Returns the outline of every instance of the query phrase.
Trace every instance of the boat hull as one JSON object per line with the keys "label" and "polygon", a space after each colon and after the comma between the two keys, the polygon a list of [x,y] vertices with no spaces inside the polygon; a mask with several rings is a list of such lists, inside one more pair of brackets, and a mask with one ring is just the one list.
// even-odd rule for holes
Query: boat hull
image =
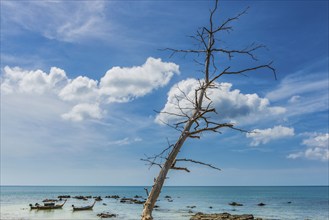
{"label": "boat hull", "polygon": [[42,210],[48,210],[57,209],[61,209],[64,205],[66,203],[66,199],[65,202],[63,204],[59,205],[48,205],[50,204],[42,206],[40,205],[32,206],[31,204],[30,207],[31,209]]}

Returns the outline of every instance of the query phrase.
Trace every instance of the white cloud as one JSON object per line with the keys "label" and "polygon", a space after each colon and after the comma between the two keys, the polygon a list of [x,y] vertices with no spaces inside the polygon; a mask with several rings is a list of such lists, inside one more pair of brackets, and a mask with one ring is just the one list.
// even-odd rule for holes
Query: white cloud
{"label": "white cloud", "polygon": [[291,103],[296,103],[300,102],[301,97],[297,95],[295,95],[291,97],[288,102]]}
{"label": "white cloud", "polygon": [[265,144],[273,140],[294,136],[294,128],[284,127],[280,125],[278,126],[274,126],[273,128],[269,128],[261,130],[262,129],[256,129],[251,133],[247,133],[246,136],[247,138],[251,138],[253,139],[250,145],[253,146],[257,146],[261,144]]}
{"label": "white cloud", "polygon": [[68,101],[77,101],[94,100],[98,98],[98,82],[95,80],[89,79],[88,77],[82,76],[78,76],[78,77],[69,82],[58,94],[61,99]]}
{"label": "white cloud", "polygon": [[267,98],[271,100],[276,101],[290,98],[296,95],[301,94],[314,93],[314,92],[328,89],[328,81],[327,74],[319,73],[312,73],[308,74],[294,73],[296,74],[291,74],[284,78],[280,83],[280,84],[277,89],[267,94]]}
{"label": "white cloud", "polygon": [[173,63],[165,63],[160,60],[162,59],[148,58],[145,64],[136,67],[128,68],[114,67],[108,71],[100,81],[100,94],[106,97],[107,102],[125,102],[135,98],[143,96],[153,90],[163,86],[167,85],[170,80],[175,73],[179,74],[179,66]]}
{"label": "white cloud", "polygon": [[328,72],[313,72],[308,70],[306,71],[302,71],[289,75],[282,80],[279,85],[278,88],[268,93],[265,97],[272,101],[285,103],[287,111],[286,116],[295,116],[328,110],[328,99],[329,101],[328,93],[329,85],[328,76]]}
{"label": "white cloud", "polygon": [[49,93],[56,93],[61,90],[63,86],[67,84],[68,79],[64,71],[53,66],[48,74],[40,70],[30,71],[24,70],[18,67],[11,68],[7,66],[4,69],[4,74],[2,77],[1,88],[1,92],[6,93],[33,93],[38,94]]}
{"label": "white cloud", "polygon": [[53,66],[48,74],[40,70],[33,71],[29,71],[16,67],[15,68],[5,67],[3,73],[1,83],[1,93],[5,95],[13,94],[20,95],[18,94],[45,95],[52,95],[54,99],[60,100],[72,106],[72,109],[68,112],[61,114],[63,119],[76,121],[80,121],[86,118],[100,119],[104,116],[105,112],[101,107],[111,102],[126,102],[145,95],[160,87],[167,85],[175,73],[179,74],[179,66],[173,63],[163,62],[159,59],[152,58],[148,58],[146,62],[141,66],[137,66],[129,68],[114,67],[108,71],[100,81],[95,80],[84,76],[79,76],[73,79],[68,78],[64,70],[54,67]]}
{"label": "white cloud", "polygon": [[328,133],[326,134],[315,134],[313,137],[303,140],[303,144],[309,147],[313,147],[313,146],[325,148],[326,147],[328,147],[329,134]]}
{"label": "white cloud", "polygon": [[131,138],[128,137],[118,140],[110,142],[109,141],[109,145],[117,145],[121,146],[123,145],[127,145],[138,142],[142,141],[142,139],[138,137],[136,138]]}
{"label": "white cloud", "polygon": [[47,38],[71,42],[88,38],[97,39],[106,39],[106,37],[110,32],[110,24],[106,20],[104,13],[104,11],[108,2],[104,1],[83,2],[65,1],[30,1],[26,2],[18,1],[5,1],[1,3],[3,15],[2,18],[6,20],[4,27],[5,30],[10,29],[10,25],[15,24],[27,30],[39,33]]}
{"label": "white cloud", "polygon": [[[286,109],[279,107],[271,107],[268,99],[259,97],[257,94],[244,94],[239,91],[241,90],[232,89],[232,84],[228,83],[216,83],[214,88],[208,89],[207,96],[212,100],[212,104],[216,109],[218,114],[212,116],[221,120],[239,121],[240,123],[247,122],[252,116],[252,121],[255,122],[261,117],[265,117],[271,115],[275,115],[284,113]],[[194,101],[195,90],[199,87],[201,82],[192,78],[180,82],[172,87],[168,93],[168,98],[167,102],[161,112],[169,112],[173,114],[157,114],[156,122],[161,124],[162,122],[171,123],[180,119],[174,114],[182,114],[178,106],[178,105],[183,109],[185,114],[191,115],[193,107],[190,101]],[[204,101],[204,106],[209,105],[209,100],[205,98]]]}
{"label": "white cloud", "polygon": [[291,159],[304,158],[314,160],[318,160],[325,161],[329,160],[329,133],[325,133],[327,134],[315,134],[311,135],[308,139],[304,139],[302,143],[304,145],[307,147],[304,151],[300,151],[295,153],[290,154],[286,157]]}
{"label": "white cloud", "polygon": [[103,117],[104,111],[101,110],[98,103],[88,104],[90,103],[81,103],[77,105],[76,105],[72,108],[70,112],[63,114],[62,113],[62,118],[68,120],[77,121],[81,121],[86,118],[89,118],[100,119]]}

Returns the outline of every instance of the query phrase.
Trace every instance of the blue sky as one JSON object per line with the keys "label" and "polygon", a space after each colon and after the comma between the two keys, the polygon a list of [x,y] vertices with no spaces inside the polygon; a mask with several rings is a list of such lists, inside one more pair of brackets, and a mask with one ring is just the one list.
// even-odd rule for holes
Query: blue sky
{"label": "blue sky", "polygon": [[[179,134],[172,129],[161,124],[160,120],[173,120],[169,117],[157,115],[154,110],[174,110],[168,101],[177,91],[177,85],[188,94],[201,76],[198,65],[192,61],[197,57],[177,55],[170,58],[170,53],[159,50],[163,48],[192,49],[195,42],[188,36],[195,35],[197,28],[208,24],[209,9],[213,6],[213,1],[14,1],[2,0],[1,5],[1,185],[151,185],[158,171],[157,167],[149,168],[141,159],[146,155],[155,155],[167,146],[167,140],[174,143]],[[233,121],[240,127],[258,133],[247,134],[225,129],[222,134],[204,134],[201,140],[188,140],[179,156],[209,163],[221,168],[221,172],[186,163],[192,172],[171,171],[166,185],[328,185],[328,1],[221,1],[216,21],[221,22],[250,6],[249,12],[234,23],[234,31],[229,34],[224,33],[220,36],[224,48],[244,48],[252,43],[265,44],[269,49],[257,52],[257,57],[264,62],[274,61],[278,80],[265,70],[243,76],[224,76],[219,81],[220,89],[213,92],[214,105],[220,110],[222,119]],[[232,59],[237,70],[247,64],[245,60]],[[222,69],[230,63],[223,57],[218,57],[218,64]]]}

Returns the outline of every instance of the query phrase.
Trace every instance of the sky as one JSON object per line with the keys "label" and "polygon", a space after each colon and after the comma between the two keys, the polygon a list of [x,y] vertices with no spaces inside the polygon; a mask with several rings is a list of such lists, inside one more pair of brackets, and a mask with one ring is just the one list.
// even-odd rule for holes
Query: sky
{"label": "sky", "polygon": [[[209,24],[209,11],[214,5],[214,1],[56,1],[29,1],[1,0],[1,185],[103,185],[114,186],[151,185],[159,170],[156,166],[151,167],[140,159],[158,154],[170,144],[175,143],[180,134],[162,122],[174,122],[177,118],[157,112],[162,111],[175,112],[175,98],[183,91],[190,97],[202,76],[199,65],[193,60],[203,61],[201,56],[178,54],[173,56],[163,48],[194,49],[199,47],[192,38],[200,28]],[[232,66],[235,70],[273,61],[277,76],[277,81],[271,72],[265,70],[249,73],[245,76],[238,75],[221,77],[209,94],[218,113],[212,116],[214,120],[232,122],[238,127],[254,133],[245,133],[224,128],[220,133],[204,133],[200,140],[191,139],[186,142],[178,157],[194,159],[219,167],[221,171],[194,164],[180,164],[190,169],[191,173],[171,170],[165,185],[237,186],[262,185],[328,185],[329,146],[328,123],[328,1],[306,1],[220,1],[214,20],[216,25],[241,12],[249,6],[248,12],[232,23],[233,32],[220,32],[218,48],[242,49],[254,43],[266,45],[266,49],[255,51],[259,62],[235,55],[231,61],[222,55],[216,55],[216,65],[220,69]],[[190,105],[182,100],[181,105]]]}

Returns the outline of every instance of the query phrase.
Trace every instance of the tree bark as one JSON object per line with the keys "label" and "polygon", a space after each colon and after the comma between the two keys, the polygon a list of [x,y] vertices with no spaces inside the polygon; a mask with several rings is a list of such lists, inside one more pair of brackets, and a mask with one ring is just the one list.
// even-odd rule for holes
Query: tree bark
{"label": "tree bark", "polygon": [[[181,148],[186,140],[189,136],[191,128],[200,112],[200,111],[205,93],[206,88],[202,88],[200,94],[198,98],[198,105],[194,111],[192,115],[186,124],[180,136],[169,155],[165,163],[161,169],[157,178],[154,183],[152,189],[146,202],[145,202],[141,220],[153,220],[152,213],[154,207],[157,199],[159,197],[162,188],[167,176],[167,174],[173,165],[178,154]],[[209,63],[210,56],[207,56],[207,60],[206,63]],[[209,68],[209,65],[206,65],[206,69]]]}
{"label": "tree bark", "polygon": [[152,213],[153,209],[155,205],[156,201],[160,194],[168,172],[172,166],[179,152],[185,141],[188,136],[188,133],[193,123],[191,120],[190,122],[186,124],[185,128],[168,157],[164,165],[161,169],[159,174],[154,184],[147,200],[144,205],[144,207],[141,220],[153,220]]}

